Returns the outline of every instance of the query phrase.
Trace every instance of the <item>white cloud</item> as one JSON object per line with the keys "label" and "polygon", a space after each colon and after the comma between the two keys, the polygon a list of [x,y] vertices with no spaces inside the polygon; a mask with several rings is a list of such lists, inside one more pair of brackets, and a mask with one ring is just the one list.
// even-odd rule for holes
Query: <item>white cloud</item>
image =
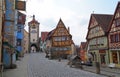
{"label": "white cloud", "polygon": [[[76,18],[73,19],[67,22],[68,24],[69,22],[68,26],[70,26],[70,31],[72,32],[69,32],[73,35],[73,39],[76,44],[79,45],[81,41],[86,41],[85,37],[86,39],[87,29],[87,25],[89,25],[85,22],[87,22],[87,17],[86,19],[84,18],[78,17],[78,19],[76,15]],[[82,20],[81,21],[81,19],[82,19]]]}
{"label": "white cloud", "polygon": [[[60,6],[56,5],[54,0],[31,0],[27,2],[27,14],[29,15],[33,15],[34,13],[36,17],[36,21],[37,19],[39,23],[40,21],[40,31],[49,31],[53,30],[56,26],[60,18],[62,19],[66,27],[68,27],[69,25],[71,33],[73,37],[73,39],[75,42],[75,43],[79,45],[80,43],[81,40],[82,42],[85,38],[84,39],[86,32],[85,33],[86,29],[86,26],[88,26],[84,23],[86,22],[85,20],[83,24],[81,21],[81,20],[86,17],[82,16],[82,17],[75,11],[74,11],[70,8],[68,7],[71,5],[65,6]],[[49,21],[50,19],[53,20],[54,23],[52,25]],[[29,21],[32,19],[30,18],[29,17],[27,21]],[[28,27],[25,28],[28,29]],[[85,32],[84,33],[84,34],[81,33]],[[84,24],[86,25],[81,25]],[[77,1],[79,0],[75,0]],[[49,23],[51,24],[48,24]]]}
{"label": "white cloud", "polygon": [[[105,2],[104,1],[104,0],[101,0],[100,1],[99,3],[97,3],[96,0],[88,1],[90,0],[28,0],[27,3],[27,14],[28,16],[31,15],[35,14],[36,17],[36,21],[37,19],[39,23],[40,21],[40,31],[49,31],[53,30],[56,26],[60,18],[62,18],[63,21],[66,27],[70,26],[70,33],[72,34],[74,42],[75,42],[75,44],[79,45],[81,41],[85,41],[86,36],[87,32],[88,24],[90,16],[90,13],[91,15],[92,11],[94,11],[99,13],[98,8],[102,7],[101,8],[105,7],[106,8],[105,6],[99,6],[99,7],[96,5],[100,4],[98,5],[106,5],[106,4],[102,4],[105,3],[109,4],[108,1]],[[32,19],[28,17],[27,21],[29,21]],[[104,13],[104,9],[101,10],[99,11]],[[97,4],[93,4],[95,1],[96,3]],[[111,7],[108,7],[108,4],[107,7],[109,8]],[[110,0],[109,2],[111,3]],[[26,29],[28,28],[27,26]],[[101,1],[103,1],[102,3]],[[98,10],[95,10],[96,9]]]}

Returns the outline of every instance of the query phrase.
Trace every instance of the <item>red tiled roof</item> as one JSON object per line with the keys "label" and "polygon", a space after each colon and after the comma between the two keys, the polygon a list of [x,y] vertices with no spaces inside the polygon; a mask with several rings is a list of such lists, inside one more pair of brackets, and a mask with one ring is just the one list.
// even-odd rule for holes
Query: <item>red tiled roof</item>
{"label": "red tiled roof", "polygon": [[81,45],[83,49],[86,47],[86,42],[81,42]]}
{"label": "red tiled roof", "polygon": [[46,40],[44,39],[46,39],[49,32],[41,32],[41,40],[44,41]]}
{"label": "red tiled roof", "polygon": [[55,30],[54,28],[53,30],[48,33],[46,39],[50,39]]}

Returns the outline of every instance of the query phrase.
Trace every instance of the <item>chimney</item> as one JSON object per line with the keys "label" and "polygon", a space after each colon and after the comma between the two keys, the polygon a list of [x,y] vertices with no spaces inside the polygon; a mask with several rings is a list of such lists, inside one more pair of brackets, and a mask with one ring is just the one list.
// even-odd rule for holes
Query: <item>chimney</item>
{"label": "chimney", "polygon": [[33,20],[35,20],[35,15],[33,15]]}
{"label": "chimney", "polygon": [[70,34],[70,28],[68,26],[68,31]]}

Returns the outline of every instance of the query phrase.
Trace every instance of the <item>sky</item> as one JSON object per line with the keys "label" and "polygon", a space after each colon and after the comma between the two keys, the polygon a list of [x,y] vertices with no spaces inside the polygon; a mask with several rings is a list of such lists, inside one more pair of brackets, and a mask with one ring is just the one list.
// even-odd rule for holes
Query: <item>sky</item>
{"label": "sky", "polygon": [[86,41],[86,37],[88,29],[88,25],[89,23],[90,17],[92,13],[97,14],[111,14],[113,15],[116,8],[117,4],[119,1],[120,0],[26,0],[26,12],[27,16],[26,21],[26,25],[25,29],[28,31],[28,25],[27,23],[32,20],[32,16],[35,15],[35,19],[40,23],[39,28],[40,26],[40,35],[41,37],[41,32],[47,31],[48,32],[56,28],[58,22],[60,18],[61,18],[67,29],[69,26],[70,30],[70,33],[74,42],[76,45],[80,45],[81,42],[85,42]]}

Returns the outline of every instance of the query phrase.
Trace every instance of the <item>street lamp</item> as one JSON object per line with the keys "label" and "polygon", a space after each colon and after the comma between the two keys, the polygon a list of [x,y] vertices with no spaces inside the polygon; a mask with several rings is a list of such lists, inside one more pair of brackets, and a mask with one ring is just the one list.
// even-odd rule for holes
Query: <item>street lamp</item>
{"label": "street lamp", "polygon": [[[95,59],[96,71],[97,74],[100,74],[100,64],[98,60],[97,62],[97,56],[95,52],[94,53]],[[97,47],[96,47],[98,50],[98,38],[96,38],[96,42],[97,46],[96,44]]]}

